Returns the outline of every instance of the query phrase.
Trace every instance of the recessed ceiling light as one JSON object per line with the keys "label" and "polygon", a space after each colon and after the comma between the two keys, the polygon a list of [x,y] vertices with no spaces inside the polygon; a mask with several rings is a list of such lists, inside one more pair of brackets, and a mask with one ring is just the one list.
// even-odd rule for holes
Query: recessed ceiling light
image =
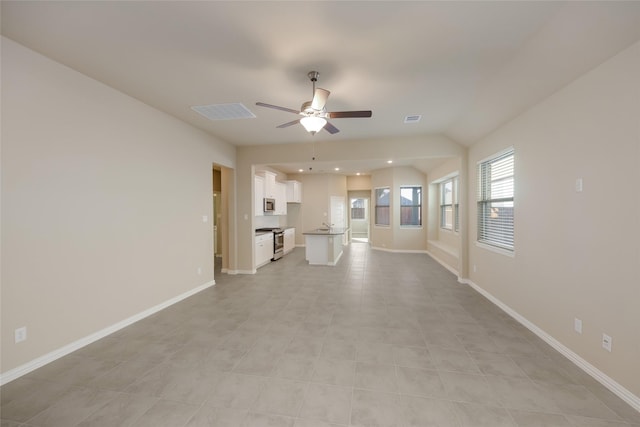
{"label": "recessed ceiling light", "polygon": [[361,175],[360,172],[357,172],[356,175],[359,176]]}
{"label": "recessed ceiling light", "polygon": [[339,171],[340,169],[341,168],[337,167],[333,169],[336,171]]}
{"label": "recessed ceiling light", "polygon": [[388,160],[387,163],[390,164],[394,162],[392,160]]}
{"label": "recessed ceiling light", "polygon": [[421,115],[407,115],[409,116],[405,116],[404,121],[405,124],[410,123],[416,123],[420,121],[421,119]]}
{"label": "recessed ceiling light", "polygon": [[305,171],[302,169],[298,169],[298,173],[299,172],[301,173]]}

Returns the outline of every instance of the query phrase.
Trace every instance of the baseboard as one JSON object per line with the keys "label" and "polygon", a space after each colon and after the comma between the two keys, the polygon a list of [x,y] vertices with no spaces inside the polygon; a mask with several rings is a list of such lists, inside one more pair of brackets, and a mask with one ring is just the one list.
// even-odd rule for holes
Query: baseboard
{"label": "baseboard", "polygon": [[374,246],[371,246],[372,249],[381,251],[385,252],[396,253],[420,254],[427,254],[429,253],[425,250],[421,250],[399,249],[392,249]]}
{"label": "baseboard", "polygon": [[101,330],[39,357],[27,363],[10,370],[4,373],[0,374],[0,386],[8,383],[41,367],[73,352],[132,324],[164,309],[200,292],[210,287],[215,285],[215,280],[213,280],[139,313]]}
{"label": "baseboard", "polygon": [[458,278],[458,282],[463,283],[465,283],[461,277],[459,276],[459,272],[439,258],[429,251],[426,251],[427,255],[437,262],[442,266],[452,273]]}
{"label": "baseboard", "polygon": [[592,365],[570,349],[511,308],[469,279],[460,279],[461,283],[467,284],[521,324],[547,343],[580,368],[635,409],[640,412],[640,398],[597,368]]}

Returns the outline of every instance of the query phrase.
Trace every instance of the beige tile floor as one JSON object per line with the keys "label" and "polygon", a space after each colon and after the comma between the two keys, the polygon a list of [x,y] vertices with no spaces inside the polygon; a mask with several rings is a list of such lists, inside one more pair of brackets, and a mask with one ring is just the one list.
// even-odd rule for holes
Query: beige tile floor
{"label": "beige tile floor", "polygon": [[300,248],[252,276],[215,274],[218,285],[12,382],[2,387],[1,427],[146,426],[190,427],[209,426],[241,427],[414,426],[510,426],[605,427],[640,426],[640,414],[611,393],[471,289],[456,282],[456,278],[424,254],[394,254],[370,250],[367,244],[351,244],[337,267],[309,267]]}

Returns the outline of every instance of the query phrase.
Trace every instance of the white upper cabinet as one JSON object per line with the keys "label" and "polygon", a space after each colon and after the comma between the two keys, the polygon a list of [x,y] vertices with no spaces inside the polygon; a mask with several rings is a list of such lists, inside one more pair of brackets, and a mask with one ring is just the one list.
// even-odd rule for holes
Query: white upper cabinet
{"label": "white upper cabinet", "polygon": [[299,181],[290,180],[286,182],[286,201],[289,203],[302,203],[302,185]]}
{"label": "white upper cabinet", "polygon": [[262,173],[264,177],[264,197],[269,198],[276,199],[277,192],[276,181],[276,174],[269,171],[263,171]]}
{"label": "white upper cabinet", "polygon": [[255,216],[264,216],[264,206],[263,201],[264,197],[264,178],[256,175],[254,178],[254,193],[255,197],[254,201],[255,205]]}
{"label": "white upper cabinet", "polygon": [[275,182],[275,187],[276,189],[275,194],[275,198],[276,204],[274,214],[277,215],[287,215],[287,206],[286,193],[287,188],[285,183]]}

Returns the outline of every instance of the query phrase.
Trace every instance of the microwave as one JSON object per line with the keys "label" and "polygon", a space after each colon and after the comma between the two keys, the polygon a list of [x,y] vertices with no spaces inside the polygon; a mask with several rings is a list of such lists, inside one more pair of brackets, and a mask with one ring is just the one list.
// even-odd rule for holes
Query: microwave
{"label": "microwave", "polygon": [[275,210],[275,199],[269,198],[264,198],[264,212],[274,212]]}

